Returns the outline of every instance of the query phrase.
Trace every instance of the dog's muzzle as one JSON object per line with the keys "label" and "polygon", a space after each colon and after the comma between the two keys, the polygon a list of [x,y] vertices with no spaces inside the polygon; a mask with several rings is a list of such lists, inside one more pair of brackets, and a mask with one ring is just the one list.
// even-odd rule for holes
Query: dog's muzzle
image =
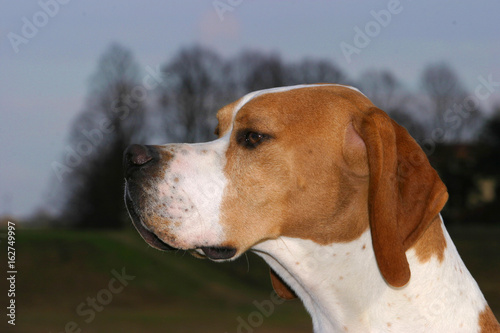
{"label": "dog's muzzle", "polygon": [[[135,227],[144,240],[153,247],[160,250],[168,251],[178,249],[166,243],[144,225],[141,219],[136,203],[144,199],[143,189],[141,187],[153,178],[158,177],[162,174],[159,164],[163,157],[162,163],[167,163],[172,156],[162,156],[155,146],[140,145],[134,144],[128,147],[124,152],[123,165],[125,181],[125,201],[128,212]],[[234,257],[237,251],[235,248],[226,246],[202,246],[191,249],[194,253],[200,256],[205,256],[213,260],[225,260]]]}

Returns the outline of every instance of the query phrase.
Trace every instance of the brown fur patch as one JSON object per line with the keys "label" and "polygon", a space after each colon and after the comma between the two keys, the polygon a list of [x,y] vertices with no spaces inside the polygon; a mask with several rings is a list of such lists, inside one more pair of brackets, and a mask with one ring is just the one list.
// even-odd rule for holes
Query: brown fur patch
{"label": "brown fur patch", "polygon": [[241,100],[240,98],[239,100],[227,105],[220,109],[217,113],[218,125],[216,130],[216,134],[220,137],[224,136],[230,129],[233,115],[233,112],[235,108]]}
{"label": "brown fur patch", "polygon": [[[345,129],[351,121],[353,113],[361,113],[357,106],[364,107],[372,104],[360,94],[348,88],[326,86],[294,90],[258,96],[243,106],[236,116],[226,157],[225,173],[228,181],[221,207],[221,223],[228,225],[228,239],[237,241],[240,249],[245,250],[262,240],[284,236],[309,239],[321,244],[336,242],[347,242],[356,239],[368,228],[367,195],[368,178],[351,173],[353,166],[346,163],[343,157]],[[246,129],[270,135],[271,139],[252,150],[241,147],[236,141],[237,131]],[[367,163],[358,156],[354,163]]]}
{"label": "brown fur patch", "polygon": [[445,240],[441,223],[439,216],[437,216],[432,223],[422,236],[411,248],[414,249],[418,259],[420,263],[424,263],[430,260],[432,256],[436,256],[440,263],[444,258],[444,251],[447,246],[446,240]]}
{"label": "brown fur patch", "polygon": [[479,320],[480,332],[483,333],[487,333],[500,332],[500,325],[496,318],[495,317],[489,306],[486,306],[484,310],[479,314]]}
{"label": "brown fur patch", "polygon": [[288,300],[293,299],[298,297],[295,293],[286,283],[280,276],[276,274],[272,268],[270,268],[270,275],[271,281],[273,288],[278,295],[282,298]]}

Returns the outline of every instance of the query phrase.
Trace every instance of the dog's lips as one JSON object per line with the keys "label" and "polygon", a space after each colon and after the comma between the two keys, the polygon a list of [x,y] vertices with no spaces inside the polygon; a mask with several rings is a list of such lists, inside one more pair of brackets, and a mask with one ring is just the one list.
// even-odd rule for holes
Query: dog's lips
{"label": "dog's lips", "polygon": [[223,246],[219,246],[217,247],[202,247],[200,248],[204,255],[210,259],[215,260],[227,260],[232,258],[236,255],[237,251],[237,249],[233,247]]}
{"label": "dog's lips", "polygon": [[145,241],[151,246],[159,250],[167,251],[176,250],[176,248],[169,245],[162,241],[157,235],[150,231],[145,228],[141,221],[140,217],[137,213],[135,209],[134,204],[128,192],[128,188],[125,191],[125,200],[127,209],[131,218],[133,224],[136,229]]}
{"label": "dog's lips", "polygon": [[[148,230],[143,224],[139,215],[136,211],[133,200],[131,198],[127,187],[125,190],[125,203],[133,224],[136,229],[144,240],[151,246],[159,250],[168,251],[177,250],[179,249],[166,243],[162,240],[154,233]],[[227,260],[233,258],[237,252],[236,248],[228,246],[200,246],[192,249],[185,249],[188,250],[192,250],[191,252],[197,256],[204,257],[214,260]]]}

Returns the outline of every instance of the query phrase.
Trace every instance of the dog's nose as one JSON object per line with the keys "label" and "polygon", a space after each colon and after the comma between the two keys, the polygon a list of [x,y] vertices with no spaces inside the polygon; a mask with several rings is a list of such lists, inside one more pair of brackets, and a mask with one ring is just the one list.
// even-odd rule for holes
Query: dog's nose
{"label": "dog's nose", "polygon": [[132,174],[146,165],[151,163],[156,160],[155,155],[156,155],[153,147],[144,145],[132,144],[125,149],[123,160],[123,166],[125,178],[129,178]]}

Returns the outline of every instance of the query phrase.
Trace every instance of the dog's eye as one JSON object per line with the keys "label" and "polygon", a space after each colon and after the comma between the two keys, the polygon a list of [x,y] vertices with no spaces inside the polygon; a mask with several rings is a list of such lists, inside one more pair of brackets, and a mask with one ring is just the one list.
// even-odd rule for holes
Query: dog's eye
{"label": "dog's eye", "polygon": [[246,144],[251,146],[255,146],[259,144],[262,139],[264,138],[263,134],[258,133],[254,132],[250,132],[246,134],[245,140]]}
{"label": "dog's eye", "polygon": [[268,135],[252,131],[240,131],[242,132],[238,133],[237,140],[238,143],[246,148],[251,149],[255,148],[259,145],[264,141],[270,137]]}

